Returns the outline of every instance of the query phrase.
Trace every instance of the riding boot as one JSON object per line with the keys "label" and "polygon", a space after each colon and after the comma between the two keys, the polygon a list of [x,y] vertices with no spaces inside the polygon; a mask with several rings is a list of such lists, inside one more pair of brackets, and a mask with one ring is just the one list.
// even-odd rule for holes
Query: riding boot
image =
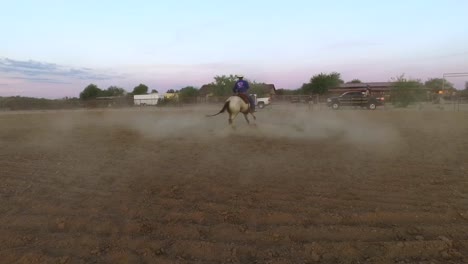
{"label": "riding boot", "polygon": [[251,105],[251,108],[250,109],[252,113],[255,112],[256,112],[255,107],[255,105]]}

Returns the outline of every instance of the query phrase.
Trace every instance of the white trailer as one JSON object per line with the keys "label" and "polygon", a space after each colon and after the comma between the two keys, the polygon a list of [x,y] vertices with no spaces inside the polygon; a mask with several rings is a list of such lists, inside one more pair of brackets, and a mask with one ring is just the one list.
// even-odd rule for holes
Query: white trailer
{"label": "white trailer", "polygon": [[163,96],[161,96],[157,93],[151,93],[153,94],[138,95],[134,95],[134,105],[157,105],[159,101],[159,100],[163,98]]}

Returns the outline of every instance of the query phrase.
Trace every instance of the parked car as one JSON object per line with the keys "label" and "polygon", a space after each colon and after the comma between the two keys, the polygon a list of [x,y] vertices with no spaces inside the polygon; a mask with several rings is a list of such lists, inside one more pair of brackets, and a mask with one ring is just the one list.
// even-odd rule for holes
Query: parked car
{"label": "parked car", "polygon": [[337,97],[331,97],[327,99],[327,106],[332,108],[332,109],[336,110],[343,106],[351,106],[366,107],[367,109],[374,110],[379,106],[383,106],[385,101],[384,97],[367,96],[363,92],[359,91],[349,91],[351,92],[346,92]]}

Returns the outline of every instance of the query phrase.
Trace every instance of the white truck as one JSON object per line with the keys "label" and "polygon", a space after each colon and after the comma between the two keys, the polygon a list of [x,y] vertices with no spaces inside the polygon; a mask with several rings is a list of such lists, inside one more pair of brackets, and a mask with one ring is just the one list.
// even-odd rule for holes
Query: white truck
{"label": "white truck", "polygon": [[161,96],[157,93],[151,93],[153,94],[138,95],[134,95],[134,105],[139,105],[143,106],[148,105],[157,105],[159,101],[163,99],[163,96]]}
{"label": "white truck", "polygon": [[266,106],[271,104],[271,97],[266,97],[258,98],[256,94],[250,94],[251,97],[254,98],[255,105],[259,108],[261,109],[265,107]]}

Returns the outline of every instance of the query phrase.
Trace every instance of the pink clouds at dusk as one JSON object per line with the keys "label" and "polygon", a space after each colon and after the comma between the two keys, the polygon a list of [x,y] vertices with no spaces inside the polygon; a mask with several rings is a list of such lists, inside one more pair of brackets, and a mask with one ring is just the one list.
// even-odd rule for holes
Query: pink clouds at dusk
{"label": "pink clouds at dusk", "polygon": [[[129,91],[141,82],[158,91],[181,88],[188,85],[199,87],[212,81],[214,76],[241,73],[251,80],[275,84],[277,88],[296,89],[317,73],[338,71],[345,81],[357,78],[363,81],[386,81],[401,74],[424,81],[428,78],[440,77],[447,72],[468,72],[468,30],[467,1],[448,0],[444,1],[372,1],[368,0],[336,2],[296,0],[284,1],[248,0],[226,1],[151,1],[147,0],[129,1],[39,1],[26,0],[22,1],[4,1],[0,18],[0,31],[5,41],[0,41],[0,96],[17,95],[57,98],[65,96],[74,97],[91,82],[104,89],[113,84]],[[454,78],[449,80],[462,89],[467,78]]]}
{"label": "pink clouds at dusk", "polygon": [[[299,87],[317,73],[339,71],[345,81],[357,78],[366,81],[388,81],[393,77],[403,74],[409,77],[424,81],[429,78],[440,77],[445,72],[455,72],[466,62],[458,57],[450,56],[444,56],[433,59],[429,58],[416,61],[399,61],[388,59],[369,59],[364,62],[318,62],[307,65],[296,65],[292,63],[278,64],[226,64],[222,63],[192,64],[138,64],[119,66],[109,69],[64,66],[48,62],[26,61],[21,61],[4,58],[0,59],[0,96],[12,96],[16,95],[53,98],[70,97],[76,97],[83,88],[92,82],[102,88],[106,88],[112,85],[118,86],[130,91],[141,82],[153,89],[164,91],[171,89],[179,89],[186,86],[199,86],[211,82],[216,75],[225,75],[241,73],[251,80],[275,84],[277,88],[295,89]],[[462,90],[464,86],[465,78],[449,80]]]}

